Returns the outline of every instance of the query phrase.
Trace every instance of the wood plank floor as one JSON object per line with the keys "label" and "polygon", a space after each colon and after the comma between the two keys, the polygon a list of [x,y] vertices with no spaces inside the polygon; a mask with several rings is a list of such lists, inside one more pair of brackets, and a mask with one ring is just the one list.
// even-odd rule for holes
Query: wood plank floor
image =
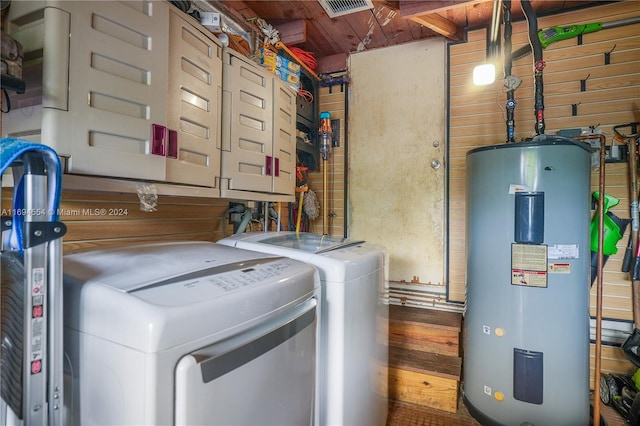
{"label": "wood plank floor", "polygon": [[[459,402],[458,412],[454,414],[440,410],[432,409],[398,401],[391,400],[389,404],[389,409],[387,422],[387,426],[477,426],[481,425],[468,412],[461,398]],[[601,405],[601,412],[607,426],[629,426],[621,416],[612,408],[607,406]],[[605,426],[603,422],[600,426]]]}

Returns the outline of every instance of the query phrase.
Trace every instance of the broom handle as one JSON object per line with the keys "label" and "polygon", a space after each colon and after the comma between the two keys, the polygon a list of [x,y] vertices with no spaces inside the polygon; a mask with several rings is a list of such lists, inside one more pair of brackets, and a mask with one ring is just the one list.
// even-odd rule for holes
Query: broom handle
{"label": "broom handle", "polygon": [[[632,272],[632,303],[634,326],[637,329],[640,325],[640,246],[638,243],[638,229],[636,227],[631,230],[635,233],[634,248],[635,257]],[[636,133],[636,136],[629,139],[629,149],[630,159],[629,164],[631,168],[632,163],[631,159],[633,159],[633,168],[631,174],[632,181],[630,185],[632,191],[637,191],[637,185],[637,144],[638,138]],[[638,223],[638,199],[632,201],[631,205],[632,211],[632,220],[635,219]],[[638,192],[632,192],[633,195]]]}

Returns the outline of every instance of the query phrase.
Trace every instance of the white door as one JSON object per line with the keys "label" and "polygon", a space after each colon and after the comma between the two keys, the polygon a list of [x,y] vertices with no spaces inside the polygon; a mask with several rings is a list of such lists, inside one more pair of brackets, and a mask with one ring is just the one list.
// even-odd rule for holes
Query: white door
{"label": "white door", "polygon": [[351,216],[349,222],[349,237],[379,243],[387,248],[389,257],[389,280],[397,282],[432,284],[430,290],[445,292],[444,280],[445,262],[445,157],[446,92],[445,75],[446,43],[442,37],[392,47],[355,53],[350,56],[349,143],[349,199],[351,206]]}

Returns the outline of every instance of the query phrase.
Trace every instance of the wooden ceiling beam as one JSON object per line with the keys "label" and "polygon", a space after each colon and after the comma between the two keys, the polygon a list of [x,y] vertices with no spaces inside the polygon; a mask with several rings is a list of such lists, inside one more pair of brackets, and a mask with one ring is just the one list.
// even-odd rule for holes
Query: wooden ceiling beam
{"label": "wooden ceiling beam", "polygon": [[339,71],[346,70],[347,68],[348,54],[343,53],[318,58],[318,64],[316,70],[316,74],[324,74]]}
{"label": "wooden ceiling beam", "polygon": [[411,0],[398,0],[398,10],[401,17],[407,18],[428,28],[435,32],[453,40],[460,40],[464,37],[462,29],[452,22],[440,15],[455,9],[463,9],[468,6],[487,1],[488,0],[423,0],[419,1]]}
{"label": "wooden ceiling beam", "polygon": [[297,20],[277,25],[276,27],[280,35],[280,39],[284,44],[289,45],[294,45],[303,43],[307,41],[306,20]]}
{"label": "wooden ceiling beam", "polygon": [[400,16],[408,18],[415,16],[422,16],[422,15],[439,13],[469,6],[479,3],[487,2],[492,0],[424,0],[420,1],[408,0],[399,0],[399,8],[398,8]]}
{"label": "wooden ceiling beam", "polygon": [[429,15],[411,16],[409,19],[426,27],[439,34],[443,35],[443,36],[453,40],[462,40],[463,36],[461,29],[457,27],[454,23],[444,18],[437,14],[427,14]]}

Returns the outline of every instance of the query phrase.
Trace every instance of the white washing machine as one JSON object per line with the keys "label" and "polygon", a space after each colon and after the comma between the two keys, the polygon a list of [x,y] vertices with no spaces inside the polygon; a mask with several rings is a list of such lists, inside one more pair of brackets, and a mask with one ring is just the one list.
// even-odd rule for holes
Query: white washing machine
{"label": "white washing machine", "polygon": [[386,256],[384,247],[370,243],[307,233],[278,232],[237,234],[219,241],[218,243],[256,251],[284,256],[310,263],[319,270],[322,290],[321,304],[320,365],[320,404],[319,409],[321,425],[368,426],[386,424],[388,399],[387,387],[388,343],[388,305],[385,300],[385,280]]}
{"label": "white washing machine", "polygon": [[151,244],[105,249],[64,256],[65,351],[68,361],[65,366],[69,424],[78,425],[307,425],[315,424],[316,382],[319,276],[314,267],[300,261],[203,242]]}

